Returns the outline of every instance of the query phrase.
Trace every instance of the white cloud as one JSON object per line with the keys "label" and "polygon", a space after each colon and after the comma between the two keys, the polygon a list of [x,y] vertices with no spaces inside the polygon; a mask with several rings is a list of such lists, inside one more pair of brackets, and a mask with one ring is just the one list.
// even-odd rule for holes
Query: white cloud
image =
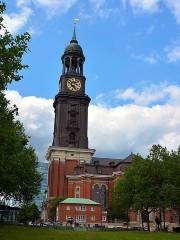
{"label": "white cloud", "polygon": [[3,23],[6,27],[9,32],[13,34],[17,32],[26,25],[29,19],[29,18],[33,13],[32,9],[28,7],[22,7],[20,13],[16,13],[6,14],[3,15],[4,20]]}
{"label": "white cloud", "polygon": [[52,106],[54,100],[50,99],[46,99],[33,96],[23,97],[17,92],[15,91],[7,91],[6,93],[6,97],[13,103],[14,103],[18,106],[19,110],[19,117],[22,122],[23,122],[26,132],[30,137],[31,135],[31,143],[35,148],[38,153],[40,161],[44,160],[45,153],[47,149],[47,146],[51,144],[52,140],[53,130],[53,122],[54,114]]}
{"label": "white cloud", "polygon": [[160,11],[158,10],[161,10],[166,7],[169,9],[174,16],[178,24],[180,24],[180,0],[121,0],[122,3],[124,7],[125,10],[129,4],[135,14],[142,13],[155,13]]}
{"label": "white cloud", "polygon": [[[90,106],[89,129],[89,136],[91,141],[92,147],[96,148],[100,152],[108,155],[110,153],[117,156],[124,155],[124,156],[131,152],[139,152],[142,154],[148,150],[152,144],[160,143],[170,148],[176,149],[179,143],[178,141],[180,137],[180,123],[177,121],[180,116],[180,110],[178,106],[174,106],[168,105],[148,107],[138,106],[133,104],[133,105],[120,106],[115,108],[108,108],[101,106]],[[173,138],[176,136],[176,139]]]}
{"label": "white cloud", "polygon": [[132,53],[131,56],[132,59],[140,60],[146,63],[150,64],[154,64],[158,63],[158,62],[160,58],[157,54],[143,55],[139,55]]}
{"label": "white cloud", "polygon": [[112,10],[109,6],[107,9],[107,1],[105,0],[89,0],[90,3],[95,14],[96,14],[100,17],[103,18],[107,18],[111,12]]}
{"label": "white cloud", "polygon": [[173,105],[177,105],[180,104],[180,87],[179,87],[175,85],[168,85],[165,83],[161,83],[163,84],[155,85],[151,85],[147,88],[144,89],[140,91],[138,91],[132,88],[129,88],[123,91],[121,90],[117,91],[117,98],[124,100],[131,100],[133,104],[139,105],[146,106],[153,104],[158,104],[158,102],[164,102],[162,103],[167,104],[169,103]]}
{"label": "white cloud", "polygon": [[180,25],[180,1],[178,0],[166,0],[167,5],[170,9],[171,10],[173,15],[175,16],[177,23],[179,23]]}
{"label": "white cloud", "polygon": [[[28,21],[32,15],[33,14],[35,14],[33,6],[34,5],[37,7],[43,8],[47,13],[49,18],[56,14],[60,14],[65,13],[78,1],[76,0],[18,0],[16,1],[17,7],[17,11],[20,11],[18,12],[13,12],[8,14],[4,14],[3,19],[4,17],[4,24],[10,33],[14,34],[21,30],[23,27],[27,25]],[[33,30],[33,34],[35,33],[33,25],[28,28],[32,30]],[[1,31],[1,34],[3,34],[3,31]]]}
{"label": "white cloud", "polygon": [[34,0],[34,3],[42,7],[46,8],[47,12],[51,15],[63,13],[65,13],[78,1],[76,0]]}
{"label": "white cloud", "polygon": [[124,9],[127,9],[128,4],[132,9],[134,14],[149,13],[156,13],[163,9],[163,7],[167,7],[171,12],[174,16],[178,24],[180,24],[180,1],[178,0],[121,0],[122,4],[124,7]]}
{"label": "white cloud", "polygon": [[179,45],[177,46],[169,47],[165,49],[167,54],[167,58],[170,63],[172,63],[176,62],[180,60],[180,47]]}
{"label": "white cloud", "polygon": [[[111,15],[112,16],[117,13],[122,14],[121,8],[116,7],[112,7],[107,0],[86,0],[88,1],[76,0],[16,0],[18,8],[31,6],[33,5],[37,7],[43,8],[47,13],[49,17],[59,14],[63,14],[68,12],[77,2],[79,7],[79,14],[83,17],[90,20],[96,16],[103,18],[107,18]],[[122,6],[125,11],[129,5],[132,9],[133,13],[137,14],[146,13],[156,13],[166,7],[171,11],[175,18],[178,24],[180,21],[180,0],[121,0]],[[152,27],[149,31],[153,31]]]}
{"label": "white cloud", "polygon": [[[124,98],[131,98],[135,100],[132,104],[114,107],[108,107],[96,104],[90,105],[89,110],[89,137],[90,147],[97,149],[97,155],[112,156],[121,157],[126,156],[131,152],[138,152],[142,154],[146,152],[151,145],[159,143],[166,146],[170,149],[176,149],[180,141],[180,110],[179,106],[180,102],[180,87],[173,85],[162,87],[164,97],[168,95],[167,101],[161,105],[156,104],[150,107],[137,104],[139,97],[143,102],[143,98],[148,97],[153,103],[152,93],[138,93],[134,90],[128,90],[124,91]],[[17,91],[7,91],[7,97],[19,107],[20,120],[23,122],[27,133],[32,137],[31,142],[37,150],[39,154],[39,157],[42,161],[48,147],[52,143],[54,114],[52,105],[54,100],[35,97],[22,97]],[[154,99],[162,99],[161,93],[158,95],[159,86],[157,86]]]}
{"label": "white cloud", "polygon": [[17,2],[17,6],[19,7],[26,6],[32,1],[30,0],[16,0]]}
{"label": "white cloud", "polygon": [[94,22],[97,18],[106,19],[113,16],[117,15],[120,11],[118,7],[115,7],[110,4],[109,1],[105,0],[88,0],[87,2],[83,1],[78,1],[80,2],[79,9],[79,13],[80,17],[87,20],[91,22]]}
{"label": "white cloud", "polygon": [[45,9],[45,10],[50,18],[56,14],[60,14],[65,13],[78,1],[76,0],[26,0],[17,0],[17,6],[21,7],[24,6],[30,6],[28,5],[33,4],[38,7]]}
{"label": "white cloud", "polygon": [[148,12],[152,13],[157,12],[159,8],[159,2],[162,0],[127,0],[135,13],[146,12]]}

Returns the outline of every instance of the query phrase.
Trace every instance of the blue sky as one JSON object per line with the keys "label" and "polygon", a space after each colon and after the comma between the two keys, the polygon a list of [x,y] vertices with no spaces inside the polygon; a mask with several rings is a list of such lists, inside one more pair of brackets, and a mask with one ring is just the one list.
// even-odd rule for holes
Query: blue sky
{"label": "blue sky", "polygon": [[[51,109],[51,102],[58,90],[58,83],[62,68],[60,58],[63,53],[64,49],[71,39],[73,26],[73,18],[79,16],[80,20],[77,29],[77,38],[84,51],[86,59],[85,66],[85,75],[87,79],[86,91],[92,99],[89,121],[90,129],[90,146],[95,147],[100,155],[119,156],[124,156],[131,152],[146,152],[150,145],[154,143],[160,143],[175,149],[180,138],[180,127],[177,123],[174,128],[166,126],[164,130],[159,131],[164,121],[164,113],[159,113],[157,121],[156,116],[156,108],[164,108],[164,112],[168,113],[167,106],[177,107],[179,103],[180,80],[180,0],[174,0],[65,0],[7,0],[7,11],[5,17],[5,24],[13,34],[29,31],[33,36],[29,45],[30,52],[25,57],[23,61],[29,65],[29,69],[23,72],[24,78],[21,82],[15,83],[9,86],[9,94],[12,100],[17,103],[17,93],[21,98],[21,103],[33,95],[35,100],[40,99],[48,102],[49,109]],[[114,117],[116,121],[112,117],[102,130],[98,129],[98,136],[95,135],[93,127],[94,119],[104,116],[105,111],[110,111],[111,116],[117,111]],[[119,115],[126,116],[128,107],[134,107],[130,112],[135,111],[135,115],[131,116],[137,124],[142,121],[139,128],[130,137],[121,135],[134,130],[133,122],[128,125],[126,120],[119,122]],[[155,133],[140,142],[139,135],[146,120],[146,109],[152,119],[144,130],[153,126]],[[42,139],[36,139],[38,132],[32,133],[25,114],[20,108],[21,117],[29,134],[33,135],[32,144],[36,147]],[[112,142],[106,147],[101,147],[101,140],[99,136],[106,137],[106,128],[110,128]],[[126,129],[116,136],[117,128]],[[117,145],[118,139],[125,138],[124,142],[120,142],[121,146]],[[52,138],[50,131],[45,135],[48,139]],[[53,124],[53,115],[50,113],[51,128]],[[136,111],[140,107],[140,114],[144,113],[142,118]],[[172,125],[179,120],[174,116]],[[178,109],[172,108],[173,113]],[[11,89],[16,96],[12,96]],[[97,116],[95,113],[99,106]],[[158,130],[160,135],[156,136]],[[163,141],[161,139],[172,139]],[[168,116],[173,116],[170,112]],[[156,121],[156,125],[151,124]]]}

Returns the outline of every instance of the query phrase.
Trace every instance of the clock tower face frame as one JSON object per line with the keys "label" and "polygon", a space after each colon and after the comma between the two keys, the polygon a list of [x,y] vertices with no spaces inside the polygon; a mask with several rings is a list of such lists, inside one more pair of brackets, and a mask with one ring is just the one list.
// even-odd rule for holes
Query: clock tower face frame
{"label": "clock tower face frame", "polygon": [[74,92],[80,91],[82,87],[81,81],[77,78],[73,77],[69,78],[67,80],[67,89]]}

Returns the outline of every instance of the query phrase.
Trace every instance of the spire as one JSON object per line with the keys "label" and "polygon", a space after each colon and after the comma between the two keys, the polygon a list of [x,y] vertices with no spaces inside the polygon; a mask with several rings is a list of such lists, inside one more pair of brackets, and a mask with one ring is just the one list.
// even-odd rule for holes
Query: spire
{"label": "spire", "polygon": [[72,43],[78,43],[77,39],[76,38],[76,24],[78,23],[79,19],[78,18],[74,18],[74,28],[72,38],[73,39],[69,42]]}

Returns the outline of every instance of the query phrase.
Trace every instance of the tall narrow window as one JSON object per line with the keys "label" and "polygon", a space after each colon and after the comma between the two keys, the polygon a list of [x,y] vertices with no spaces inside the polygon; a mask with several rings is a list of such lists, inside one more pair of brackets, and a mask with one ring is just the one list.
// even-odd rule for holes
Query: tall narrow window
{"label": "tall narrow window", "polygon": [[103,208],[107,207],[106,206],[106,186],[104,185],[102,185],[101,190],[101,203]]}
{"label": "tall narrow window", "polygon": [[71,132],[69,135],[69,144],[71,145],[75,145],[76,137],[75,133]]}
{"label": "tall narrow window", "polygon": [[103,208],[106,208],[106,201],[107,203],[106,195],[107,191],[106,190],[106,186],[104,185],[103,184],[100,188],[98,184],[97,184],[95,185],[94,186],[92,190],[92,200],[97,201],[95,202],[101,203]]}
{"label": "tall narrow window", "polygon": [[75,189],[75,198],[80,198],[80,186],[77,186]]}
{"label": "tall narrow window", "polygon": [[96,202],[100,203],[100,189],[97,183],[96,186],[95,184],[92,190],[92,200],[94,200]]}

